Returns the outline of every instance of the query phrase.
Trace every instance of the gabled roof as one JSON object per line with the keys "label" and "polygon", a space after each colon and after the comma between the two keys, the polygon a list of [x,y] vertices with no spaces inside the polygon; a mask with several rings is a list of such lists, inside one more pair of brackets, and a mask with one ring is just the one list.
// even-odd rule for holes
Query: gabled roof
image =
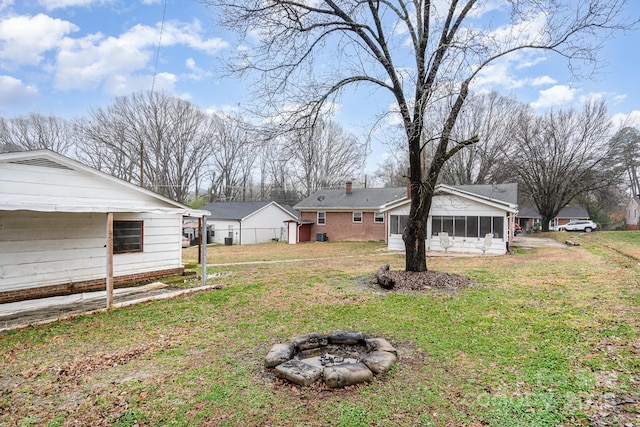
{"label": "gabled roof", "polygon": [[214,220],[243,220],[255,214],[271,205],[273,205],[280,209],[285,213],[291,216],[293,220],[297,219],[297,215],[291,211],[274,201],[241,201],[235,202],[213,202],[201,208],[210,212],[210,218]]}
{"label": "gabled roof", "polygon": [[379,209],[383,206],[406,198],[406,187],[398,188],[353,188],[351,194],[347,194],[344,188],[340,189],[333,189],[319,190],[299,203],[294,206],[294,209],[301,211],[318,210],[338,210],[343,209],[347,210],[358,209]]}
{"label": "gabled roof", "polygon": [[583,205],[569,205],[562,208],[558,214],[557,214],[556,218],[576,219],[580,218],[584,218],[589,219],[589,214],[587,208]]}
{"label": "gabled roof", "polygon": [[[163,196],[95,169],[49,150],[36,150],[0,154],[0,210],[23,210],[47,212],[96,212],[100,213],[115,212],[152,212],[178,214],[189,216],[205,216],[208,212],[194,209]],[[77,193],[84,190],[83,196]],[[87,195],[91,190],[93,194]]]}
{"label": "gabled roof", "polygon": [[[556,218],[568,219],[589,218],[589,214],[587,208],[583,205],[569,205],[560,210],[560,211],[556,216]],[[538,219],[542,218],[538,211],[535,207],[528,206],[524,206],[519,209],[518,216],[520,218],[529,218]]]}
{"label": "gabled roof", "polygon": [[520,206],[519,208],[518,217],[521,218],[526,218],[539,219],[542,217],[541,216],[538,211],[535,207],[527,206]]}
{"label": "gabled roof", "polygon": [[436,187],[435,194],[450,194],[476,201],[488,205],[503,209],[515,213],[518,211],[517,198],[517,184],[513,183],[505,184],[477,185],[451,186],[440,184]]}
{"label": "gabled roof", "polygon": [[[347,194],[345,189],[323,190],[318,191],[293,207],[301,211],[320,210],[351,210],[358,209],[387,210],[409,202],[406,186],[397,188],[352,188],[352,194]],[[514,211],[517,207],[517,184],[499,184],[495,185],[475,185],[457,186],[437,185],[436,194],[446,193],[475,199],[482,202],[501,206]]]}
{"label": "gabled roof", "polygon": [[484,198],[505,202],[513,205],[517,205],[518,193],[518,185],[515,183],[508,183],[504,184],[493,184],[471,185],[467,185],[451,186],[452,188],[480,196]]}

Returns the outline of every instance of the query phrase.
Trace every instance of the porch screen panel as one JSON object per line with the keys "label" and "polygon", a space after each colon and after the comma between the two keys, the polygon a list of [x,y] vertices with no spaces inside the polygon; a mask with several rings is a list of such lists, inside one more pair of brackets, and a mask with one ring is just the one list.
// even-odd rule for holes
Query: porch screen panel
{"label": "porch screen panel", "polygon": [[484,217],[479,217],[480,223],[480,237],[482,237],[486,235],[487,234],[492,233],[492,217],[486,217],[482,216]]}
{"label": "porch screen panel", "polygon": [[403,234],[405,228],[406,228],[408,217],[407,215],[390,215],[390,234]]}
{"label": "porch screen panel", "polygon": [[432,219],[432,235],[437,237],[438,233],[439,233],[443,231],[442,226],[442,217],[440,216],[433,216]]}
{"label": "porch screen panel", "polygon": [[455,217],[454,218],[454,231],[453,235],[456,237],[465,237],[466,231],[466,217],[464,216],[457,216]]}
{"label": "porch screen panel", "polygon": [[493,217],[493,229],[494,237],[501,238],[505,237],[504,236],[504,218],[502,217]]}
{"label": "porch screen panel", "polygon": [[442,230],[443,232],[447,232],[450,236],[453,236],[454,229],[453,226],[453,217],[447,216],[446,216],[442,218]]}
{"label": "porch screen panel", "polygon": [[466,218],[467,223],[466,224],[466,233],[467,237],[478,237],[479,235],[479,224],[478,217],[476,216],[470,216]]}

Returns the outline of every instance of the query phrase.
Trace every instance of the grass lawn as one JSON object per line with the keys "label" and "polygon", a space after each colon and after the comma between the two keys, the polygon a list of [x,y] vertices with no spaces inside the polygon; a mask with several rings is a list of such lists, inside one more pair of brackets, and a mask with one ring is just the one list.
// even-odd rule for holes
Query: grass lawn
{"label": "grass lawn", "polygon": [[[640,237],[640,233],[595,233],[573,237],[581,246],[516,251],[516,255],[497,257],[441,257],[427,260],[430,269],[467,275],[481,284],[455,293],[383,291],[369,284],[373,273],[383,263],[402,270],[404,257],[385,252],[382,243],[271,244],[208,248],[208,264],[219,264],[208,270],[222,273],[216,279],[223,288],[174,300],[158,301],[0,335],[0,425],[16,426],[195,426],[541,426],[640,425]],[[387,339],[399,350],[399,360],[394,369],[370,383],[338,390],[280,384],[263,366],[264,356],[272,345],[309,332],[327,333],[338,329],[358,331]],[[197,259],[196,248],[185,249],[185,263]],[[273,260],[297,260],[293,262],[258,262]]]}

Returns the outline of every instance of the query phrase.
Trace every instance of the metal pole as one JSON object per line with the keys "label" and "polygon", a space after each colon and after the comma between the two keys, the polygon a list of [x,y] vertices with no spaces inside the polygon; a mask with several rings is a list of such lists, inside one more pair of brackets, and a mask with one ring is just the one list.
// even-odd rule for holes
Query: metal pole
{"label": "metal pole", "polygon": [[200,264],[202,260],[201,254],[202,252],[202,230],[203,232],[202,223],[202,218],[198,218],[198,235],[199,233],[198,240],[198,263]]}
{"label": "metal pole", "polygon": [[202,286],[205,286],[207,282],[207,277],[206,256],[207,248],[206,217],[202,217],[202,226],[200,231],[201,237],[202,248],[201,253],[202,277]]}

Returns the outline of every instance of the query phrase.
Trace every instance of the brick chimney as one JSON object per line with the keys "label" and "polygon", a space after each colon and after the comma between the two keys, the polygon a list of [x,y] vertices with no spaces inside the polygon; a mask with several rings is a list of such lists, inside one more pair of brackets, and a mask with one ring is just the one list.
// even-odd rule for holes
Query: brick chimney
{"label": "brick chimney", "polygon": [[351,181],[347,181],[346,184],[346,193],[347,195],[351,195],[352,193],[352,183]]}

